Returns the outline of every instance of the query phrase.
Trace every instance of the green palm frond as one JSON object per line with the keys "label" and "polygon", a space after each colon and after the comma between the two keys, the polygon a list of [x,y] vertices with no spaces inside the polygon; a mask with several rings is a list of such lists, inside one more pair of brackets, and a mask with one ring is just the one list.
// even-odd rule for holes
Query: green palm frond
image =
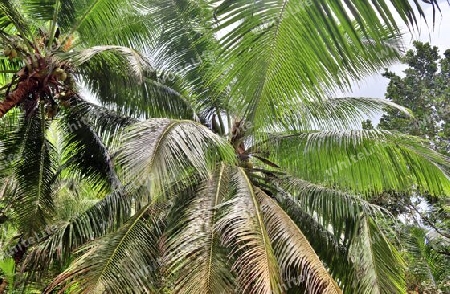
{"label": "green palm frond", "polygon": [[271,153],[270,160],[276,163],[290,173],[300,178],[317,183],[322,183],[328,186],[351,190],[357,193],[378,193],[388,190],[411,191],[415,189],[435,195],[448,195],[450,190],[447,167],[447,159],[428,148],[427,143],[413,137],[383,131],[372,130],[368,131],[323,131],[311,133],[296,133],[274,136],[262,144],[256,144],[251,150]]}
{"label": "green palm frond", "polygon": [[[103,105],[117,110],[123,113],[137,117],[163,117],[183,119],[195,119],[195,115],[192,103],[185,97],[170,85],[169,81],[164,78],[160,79],[148,61],[141,56],[137,56],[134,50],[116,46],[102,46],[101,54],[92,49],[86,49],[90,58],[87,62],[82,63],[78,68],[82,78],[91,89]],[[118,54],[110,50],[110,48],[120,49],[122,51],[126,51],[126,55],[122,54]],[[102,75],[97,74],[102,71]]]}
{"label": "green palm frond", "polygon": [[144,76],[144,72],[148,71],[150,72],[154,71],[149,62],[137,51],[127,47],[114,45],[104,45],[102,46],[96,46],[86,49],[74,51],[68,53],[64,53],[59,56],[64,60],[69,60],[77,67],[87,62],[91,59],[96,55],[102,54],[106,52],[112,52],[120,55],[125,58],[130,66],[126,69],[130,70],[129,74],[136,79],[138,83],[142,83]]}
{"label": "green palm frond", "polygon": [[3,57],[0,57],[0,88],[1,86],[0,94],[2,98],[5,95],[7,88],[6,86],[9,84],[12,79],[15,73],[20,69],[22,65],[18,62],[13,60],[10,60],[6,57],[1,56]]}
{"label": "green palm frond", "polygon": [[[58,15],[58,22],[68,36],[69,36],[76,32],[79,36],[82,42],[87,43],[88,47],[95,38],[90,37],[105,32],[111,28],[123,26],[123,17],[125,17],[136,11],[133,5],[132,1],[125,0],[91,0],[87,1],[75,0],[69,1],[61,1],[62,6]],[[115,44],[119,46],[123,44]]]}
{"label": "green palm frond", "polygon": [[296,202],[296,204],[303,212],[317,217],[317,221],[321,226],[329,228],[330,232],[339,237],[340,242],[343,246],[347,247],[354,238],[359,234],[360,218],[360,214],[369,215],[374,215],[380,212],[381,208],[368,202],[368,201],[350,193],[333,188],[329,188],[302,180],[287,176],[273,180],[284,193],[289,193],[282,198],[288,197]]}
{"label": "green palm frond", "polygon": [[23,263],[23,268],[29,272],[38,275],[43,272],[55,263],[65,264],[71,260],[73,251],[88,242],[102,237],[115,230],[126,222],[131,217],[131,203],[134,196],[120,191],[115,191],[107,196],[103,199],[84,212],[63,223],[56,223],[52,229],[51,235],[45,240],[31,249]]}
{"label": "green palm frond", "polygon": [[145,185],[152,193],[153,197],[158,197],[159,193],[167,189],[169,185],[175,185],[184,186],[201,178],[207,178],[210,171],[218,161],[235,162],[235,156],[231,147],[225,140],[214,134],[204,127],[194,122],[163,119],[151,119],[131,126],[125,135],[118,160],[123,168],[122,178],[125,184],[131,184],[138,187]]}
{"label": "green palm frond", "polygon": [[[354,195],[334,189],[324,187],[301,180],[287,177],[282,180],[277,181],[279,188],[286,189],[282,193],[287,194],[282,201],[289,215],[293,216],[300,228],[305,230],[305,233],[313,248],[317,249],[317,253],[328,266],[330,271],[337,280],[343,282],[345,293],[352,293],[357,289],[364,293],[371,290],[372,282],[379,285],[381,293],[401,293],[404,277],[402,260],[372,218],[381,216],[382,208],[372,204]],[[385,281],[394,285],[399,292],[391,292],[383,290]],[[372,256],[366,256],[364,261],[360,263],[360,254],[372,246]],[[384,268],[385,262],[391,262],[400,268],[390,271],[390,267]],[[360,277],[361,271],[366,271],[370,277],[365,280]]]}
{"label": "green palm frond", "polygon": [[[391,52],[392,42],[387,41],[400,35],[397,24],[387,3],[392,4],[397,13],[401,15],[405,23],[412,24],[416,23],[414,8],[406,1],[382,1],[372,6],[366,3],[342,0],[312,1],[271,1],[229,0],[227,1],[214,1],[210,4],[215,7],[216,31],[219,36],[223,51],[220,57],[221,64],[212,75],[212,79],[221,78],[220,89],[224,90],[232,85],[230,96],[240,113],[257,127],[269,124],[275,125],[278,119],[282,118],[283,109],[295,102],[323,101],[325,96],[338,88],[344,90],[349,88],[352,80],[358,79],[393,61],[393,54],[378,54],[382,52]],[[417,3],[419,14],[424,14]]]}
{"label": "green palm frond", "polygon": [[405,258],[407,265],[407,285],[409,289],[415,288],[419,285],[424,286],[430,286],[435,289],[437,288],[438,284],[448,280],[448,271],[450,263],[448,256],[442,255],[438,252],[444,248],[445,248],[445,242],[430,242],[426,229],[414,226],[405,225],[402,229],[401,238],[405,241],[401,244],[404,250],[403,255]]}
{"label": "green palm frond", "polygon": [[17,2],[13,0],[5,0],[0,3],[0,18],[2,18],[2,27],[8,26],[8,24],[12,24],[15,28],[23,37],[32,39],[31,36],[31,29],[29,26],[29,21],[25,20],[19,9],[18,10]]}
{"label": "green palm frond", "polygon": [[56,196],[55,205],[57,208],[57,214],[55,218],[56,223],[63,222],[68,222],[88,210],[98,202],[100,195],[96,193],[97,191],[92,188],[89,184],[81,180],[76,176],[67,176],[67,179],[59,181],[57,190],[55,192]]}
{"label": "green palm frond", "polygon": [[151,0],[143,3],[143,9],[147,12],[145,18],[151,19],[156,24],[165,23],[162,27],[157,24],[155,33],[158,37],[157,42],[158,47],[162,48],[159,59],[165,63],[165,67],[169,69],[181,68],[186,69],[199,61],[205,57],[205,53],[210,53],[211,47],[217,42],[214,37],[211,28],[212,24],[210,22],[213,13],[212,6],[204,0],[198,1],[180,0],[182,1],[158,0]]}
{"label": "green palm frond", "polygon": [[[18,126],[21,119],[18,111],[10,111],[0,122],[0,168],[0,181],[5,178],[12,177],[12,170],[13,164],[17,159],[16,153],[10,153],[8,149],[8,141],[17,131]],[[5,184],[7,182],[5,179]]]}
{"label": "green palm frond", "polygon": [[365,293],[406,293],[405,280],[405,265],[397,250],[390,244],[383,232],[378,226],[374,218],[368,217],[362,217],[360,237],[351,247],[350,252],[351,259],[355,261],[358,285],[352,285],[349,289],[349,293],[353,293],[356,288],[358,292]]}
{"label": "green palm frond", "polygon": [[15,274],[15,262],[13,258],[7,258],[5,259],[0,259],[0,270],[5,279],[12,285],[14,284]]}
{"label": "green palm frond", "polygon": [[53,193],[53,186],[56,170],[55,154],[53,145],[46,139],[46,134],[49,124],[44,118],[44,113],[42,109],[38,108],[32,117],[22,117],[21,126],[14,135],[7,139],[7,153],[15,156],[14,161],[14,175],[17,179],[18,187],[17,192],[11,202],[18,222],[23,232],[30,232],[42,229],[48,222],[51,218],[54,212]]}
{"label": "green palm frond", "polygon": [[82,104],[75,108],[71,108],[66,111],[67,113],[61,119],[59,123],[60,127],[63,131],[64,137],[63,155],[64,161],[62,165],[67,168],[72,172],[77,172],[100,188],[107,189],[110,187],[115,187],[120,186],[109,151],[98,134],[94,131],[89,122],[88,105]]}
{"label": "green palm frond", "polygon": [[18,127],[20,121],[21,121],[20,113],[17,109],[11,111],[3,117],[0,121],[0,141],[5,141],[8,137],[12,135],[12,134]]}
{"label": "green palm frond", "polygon": [[57,6],[60,6],[62,1],[64,4],[64,2],[72,4],[74,2],[71,0],[67,1],[53,0],[21,0],[21,7],[28,16],[33,19],[38,20],[49,21],[53,20],[55,14],[55,10],[57,10]]}
{"label": "green palm frond", "polygon": [[105,292],[116,293],[136,293],[139,288],[140,293],[154,291],[157,286],[152,283],[157,273],[159,253],[158,242],[164,228],[163,213],[160,207],[150,207],[144,208],[125,224],[115,233],[108,235],[89,244],[83,248],[81,256],[64,272],[58,275],[43,293],[51,293],[58,285],[63,285],[65,289],[70,289],[70,293],[101,293]]}
{"label": "green palm frond", "polygon": [[[80,120],[91,127],[93,131],[97,133],[104,143],[106,147],[112,150],[117,146],[120,132],[132,124],[138,122],[138,120],[124,115],[118,112],[112,111],[98,105],[81,100],[77,104],[76,108],[70,110],[82,116]],[[77,123],[76,125],[71,125],[71,129],[77,127]]]}
{"label": "green palm frond", "polygon": [[239,288],[238,292],[253,293],[281,293],[284,291],[280,287],[282,280],[277,260],[273,249],[270,240],[257,197],[249,180],[241,168],[231,171],[230,181],[232,190],[231,199],[221,205],[221,210],[220,217],[217,222],[217,231],[220,232],[222,242],[226,247],[231,249],[231,253],[236,259],[233,268],[237,273],[239,284]]}
{"label": "green palm frond", "polygon": [[87,1],[77,0],[23,0],[21,6],[26,12],[30,18],[42,21],[54,21],[62,29],[63,33],[66,37],[66,41],[76,32],[81,38],[82,43],[86,46],[94,46],[99,44],[108,45],[121,45],[142,50],[152,43],[154,28],[154,23],[144,15],[148,14],[142,8],[142,4],[137,1],[130,0],[118,1],[107,1],[91,0]]}
{"label": "green palm frond", "polygon": [[280,267],[287,282],[296,281],[296,285],[304,283],[306,288],[311,293],[343,293],[340,289],[320,260],[306,238],[296,225],[277,203],[258,188],[256,195],[260,205],[268,235],[273,243],[274,252],[281,266]]}
{"label": "green palm frond", "polygon": [[357,98],[349,97],[347,98],[338,98],[328,99],[320,103],[314,102],[304,102],[300,104],[294,101],[279,111],[281,114],[280,119],[275,126],[271,126],[277,129],[295,130],[302,131],[315,130],[352,129],[357,128],[361,125],[362,121],[366,120],[367,116],[376,115],[387,108],[394,108],[408,115],[413,115],[409,110],[390,101],[385,99],[369,98]]}
{"label": "green palm frond", "polygon": [[152,20],[155,24],[164,23],[163,27],[156,25],[155,30],[155,48],[149,53],[157,68],[163,72],[162,79],[175,80],[179,87],[170,86],[181,93],[188,92],[183,96],[188,96],[196,102],[197,115],[202,116],[206,114],[219,113],[224,110],[230,110],[231,106],[228,100],[227,93],[216,93],[216,87],[220,80],[212,81],[207,78],[207,73],[218,64],[216,58],[220,49],[220,45],[212,29],[214,25],[211,20],[213,13],[213,6],[206,1],[186,1],[150,0],[144,4],[146,13],[145,18]]}
{"label": "green palm frond", "polygon": [[175,276],[175,283],[174,292],[179,293],[232,293],[234,288],[234,277],[230,270],[225,252],[221,247],[214,228],[214,224],[217,219],[217,212],[215,208],[226,198],[229,192],[228,187],[229,168],[222,166],[207,180],[198,187],[192,200],[186,203],[183,213],[178,214],[176,225],[173,230],[174,234],[169,234],[167,249],[167,256],[168,270]]}

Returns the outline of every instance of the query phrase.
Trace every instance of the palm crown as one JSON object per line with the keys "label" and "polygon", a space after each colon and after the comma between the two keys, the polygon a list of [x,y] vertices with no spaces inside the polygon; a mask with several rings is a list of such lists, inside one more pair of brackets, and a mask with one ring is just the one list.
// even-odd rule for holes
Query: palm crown
{"label": "palm crown", "polygon": [[[379,206],[370,203],[371,195],[385,191],[425,192],[437,196],[449,195],[448,160],[428,149],[419,139],[389,132],[348,130],[367,114],[387,106],[407,110],[386,100],[357,98],[333,99],[326,98],[335,88],[347,89],[352,81],[397,59],[399,31],[387,2],[372,3],[357,1],[176,1],[103,0],[89,1],[9,1],[0,3],[0,40],[5,56],[1,60],[2,101],[0,105],[0,142],[3,209],[21,238],[12,252],[25,281],[49,282],[44,291],[128,293],[162,291],[196,293],[277,293],[305,291],[313,293],[405,293],[402,259],[389,240],[391,232],[384,226],[389,220]],[[423,14],[419,4],[415,12],[407,0],[388,2],[408,25],[414,25],[416,13]],[[62,199],[79,193],[98,202],[71,211]],[[101,106],[85,101],[79,93],[81,84],[89,86]],[[44,238],[21,247],[20,242],[53,225],[51,232]]]}

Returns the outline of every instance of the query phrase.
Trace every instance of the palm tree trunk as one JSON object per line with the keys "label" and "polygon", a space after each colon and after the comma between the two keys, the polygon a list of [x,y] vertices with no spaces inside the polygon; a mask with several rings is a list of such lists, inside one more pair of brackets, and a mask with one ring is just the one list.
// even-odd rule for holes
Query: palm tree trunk
{"label": "palm tree trunk", "polygon": [[27,79],[19,82],[15,90],[7,95],[5,100],[0,103],[0,118],[2,118],[7,112],[20,103],[25,99],[37,88],[38,84],[36,80],[31,79]]}

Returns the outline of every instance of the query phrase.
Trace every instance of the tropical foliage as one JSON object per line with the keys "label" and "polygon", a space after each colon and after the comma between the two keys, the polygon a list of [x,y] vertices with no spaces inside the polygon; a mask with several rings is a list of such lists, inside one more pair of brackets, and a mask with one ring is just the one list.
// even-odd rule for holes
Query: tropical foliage
{"label": "tropical foliage", "polygon": [[[401,60],[408,68],[404,71],[405,76],[401,77],[392,72],[386,72],[384,76],[389,78],[390,82],[385,97],[414,111],[414,117],[408,117],[392,109],[388,109],[386,114],[382,118],[377,128],[388,130],[395,129],[407,134],[418,136],[428,140],[431,148],[444,155],[449,155],[450,91],[450,50],[446,50],[441,57],[438,48],[427,43],[414,42],[414,50],[409,50]],[[390,202],[389,209],[405,216],[407,225],[401,229],[408,240],[408,257],[408,287],[419,292],[430,291],[450,291],[450,234],[450,205],[448,198],[440,199],[426,193],[416,196],[413,200],[398,193],[385,193],[377,199],[378,204],[384,205]]]}
{"label": "tropical foliage", "polygon": [[[1,201],[4,226],[9,225],[5,258],[11,254],[15,261],[14,280],[3,270],[9,292],[15,287],[72,293],[286,293],[406,293],[405,270],[401,255],[388,238],[392,232],[382,225],[390,217],[383,208],[368,201],[372,194],[388,190],[426,192],[435,197],[449,196],[448,160],[416,138],[387,131],[349,130],[370,114],[390,106],[405,112],[409,111],[387,100],[358,98],[328,99],[333,90],[349,88],[351,82],[398,59],[400,34],[393,11],[412,29],[423,12],[419,3],[413,8],[408,1],[274,1],[227,0],[223,1],[55,0],[7,0],[0,2],[0,42],[5,56],[1,60],[2,99],[0,103]],[[82,95],[83,85],[93,92],[89,102]]]}

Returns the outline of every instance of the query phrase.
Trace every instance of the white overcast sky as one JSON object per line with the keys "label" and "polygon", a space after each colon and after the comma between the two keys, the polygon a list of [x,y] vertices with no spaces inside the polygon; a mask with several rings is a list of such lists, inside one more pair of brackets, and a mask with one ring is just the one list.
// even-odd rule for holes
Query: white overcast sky
{"label": "white overcast sky", "polygon": [[[438,2],[441,9],[441,14],[437,10],[436,17],[436,22],[434,28],[432,22],[433,12],[432,5],[422,4],[422,7],[426,15],[428,26],[422,18],[419,22],[418,27],[412,34],[405,28],[405,32],[404,42],[406,49],[411,49],[413,40],[420,40],[424,42],[429,42],[433,45],[438,46],[441,56],[446,49],[450,49],[450,6],[447,0],[439,0]],[[380,72],[369,77],[354,85],[353,92],[340,94],[338,97],[360,97],[383,98],[388,84],[388,79],[382,77],[381,74],[385,70],[380,70]],[[401,73],[406,67],[399,64],[398,65],[394,65],[389,68],[393,72]]]}

